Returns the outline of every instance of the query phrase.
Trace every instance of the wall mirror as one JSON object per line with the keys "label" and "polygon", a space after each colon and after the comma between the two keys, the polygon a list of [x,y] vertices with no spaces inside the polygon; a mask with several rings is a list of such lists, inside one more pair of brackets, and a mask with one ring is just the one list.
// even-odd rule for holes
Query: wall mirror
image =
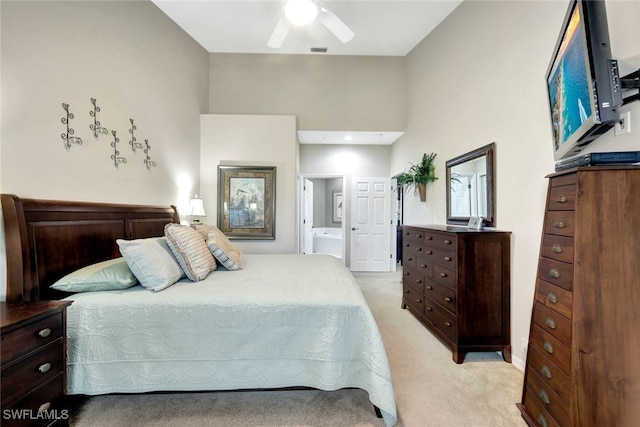
{"label": "wall mirror", "polygon": [[489,227],[495,227],[495,190],[494,167],[494,156],[495,142],[461,155],[446,162],[446,176],[447,224],[460,225],[467,225],[471,216],[483,217],[483,225]]}

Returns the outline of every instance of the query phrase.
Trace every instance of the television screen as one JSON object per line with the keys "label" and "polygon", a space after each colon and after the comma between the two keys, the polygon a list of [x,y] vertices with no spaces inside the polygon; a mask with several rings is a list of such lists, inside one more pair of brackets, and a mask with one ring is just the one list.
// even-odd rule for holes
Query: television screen
{"label": "television screen", "polygon": [[587,144],[612,127],[618,118],[616,107],[621,104],[621,94],[617,99],[614,91],[616,83],[617,69],[610,53],[605,6],[603,1],[593,1],[573,0],[570,5],[547,74],[547,82],[553,138],[554,158],[558,160],[577,153]]}

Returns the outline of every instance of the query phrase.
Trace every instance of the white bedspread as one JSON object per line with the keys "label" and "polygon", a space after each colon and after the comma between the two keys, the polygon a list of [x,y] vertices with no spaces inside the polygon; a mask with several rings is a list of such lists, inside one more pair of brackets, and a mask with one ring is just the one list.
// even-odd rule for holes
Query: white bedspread
{"label": "white bedspread", "polygon": [[184,280],[161,292],[153,293],[139,286],[125,290],[76,294],[68,298],[75,301],[68,309],[68,393],[93,395],[109,393],[134,393],[156,391],[218,390],[304,386],[325,390],[355,387],[368,391],[371,402],[379,407],[388,426],[395,424],[397,418],[391,375],[387,357],[377,325],[359,288],[349,271],[335,257],[320,255],[244,255],[244,269],[239,271],[217,270],[205,280],[197,283]]}

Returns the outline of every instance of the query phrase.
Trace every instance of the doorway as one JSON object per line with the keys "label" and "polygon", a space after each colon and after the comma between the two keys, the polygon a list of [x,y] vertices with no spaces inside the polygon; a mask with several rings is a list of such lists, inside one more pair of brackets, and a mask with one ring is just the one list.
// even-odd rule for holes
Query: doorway
{"label": "doorway", "polygon": [[343,216],[344,212],[344,176],[339,176],[302,176],[302,216],[300,253],[309,254],[329,254],[339,259],[345,264],[345,236]]}

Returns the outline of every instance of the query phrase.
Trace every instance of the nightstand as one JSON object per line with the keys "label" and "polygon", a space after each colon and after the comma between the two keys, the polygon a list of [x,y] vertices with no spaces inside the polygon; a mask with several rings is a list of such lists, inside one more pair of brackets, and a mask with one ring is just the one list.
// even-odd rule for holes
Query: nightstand
{"label": "nightstand", "polygon": [[48,426],[58,422],[67,423],[69,412],[65,407],[66,381],[66,308],[72,301],[39,301],[37,302],[11,303],[0,302],[1,332],[0,362],[1,370],[1,421],[3,425],[20,426]]}

